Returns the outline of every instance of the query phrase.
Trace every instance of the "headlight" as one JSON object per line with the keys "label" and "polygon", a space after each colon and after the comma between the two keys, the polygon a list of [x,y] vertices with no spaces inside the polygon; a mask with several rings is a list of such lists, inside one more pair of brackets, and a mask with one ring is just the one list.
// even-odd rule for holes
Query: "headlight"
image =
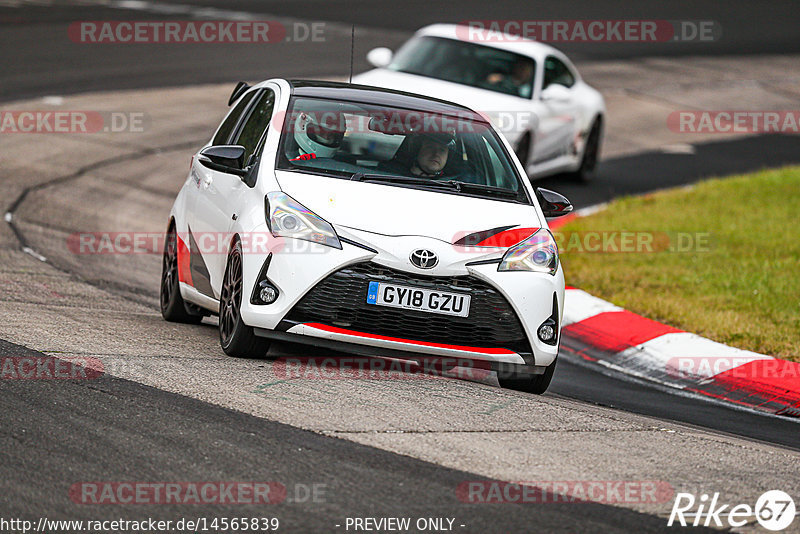
{"label": "headlight", "polygon": [[540,229],[528,238],[509,249],[504,256],[497,271],[529,271],[546,273],[554,275],[558,266],[558,248],[555,240],[550,232],[545,229]]}
{"label": "headlight", "polygon": [[333,227],[329,223],[283,192],[269,192],[266,197],[266,217],[269,228],[273,236],[291,238],[308,241],[342,249],[341,244]]}

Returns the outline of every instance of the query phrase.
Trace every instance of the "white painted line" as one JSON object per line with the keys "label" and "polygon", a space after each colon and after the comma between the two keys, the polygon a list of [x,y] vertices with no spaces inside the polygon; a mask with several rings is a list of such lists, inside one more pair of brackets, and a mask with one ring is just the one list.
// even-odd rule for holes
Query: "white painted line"
{"label": "white painted line", "polygon": [[42,102],[47,105],[56,106],[61,106],[64,102],[64,98],[60,96],[56,96],[46,96],[42,98]]}
{"label": "white painted line", "polygon": [[695,147],[690,144],[681,143],[677,144],[668,145],[661,147],[661,152],[669,154],[689,154],[691,155],[696,153]]}
{"label": "white painted line", "polygon": [[607,208],[608,204],[607,202],[595,204],[578,210],[575,213],[577,217],[584,217],[589,216],[602,211]]}
{"label": "white painted line", "polygon": [[720,373],[740,366],[756,360],[774,359],[769,356],[728,346],[688,332],[665,334],[641,344],[634,348],[624,352],[619,355],[624,357],[629,352],[635,352],[642,365],[652,366],[655,371],[661,373],[677,373],[683,369],[698,378],[710,378]]}
{"label": "white painted line", "polygon": [[564,326],[582,321],[604,312],[623,311],[623,308],[616,306],[611,303],[599,298],[595,297],[584,291],[579,289],[570,289],[565,291],[565,300],[562,324]]}
{"label": "white painted line", "polygon": [[29,247],[23,247],[23,252],[30,255],[38,260],[42,262],[46,262],[48,260],[43,256],[41,255],[31,248]]}

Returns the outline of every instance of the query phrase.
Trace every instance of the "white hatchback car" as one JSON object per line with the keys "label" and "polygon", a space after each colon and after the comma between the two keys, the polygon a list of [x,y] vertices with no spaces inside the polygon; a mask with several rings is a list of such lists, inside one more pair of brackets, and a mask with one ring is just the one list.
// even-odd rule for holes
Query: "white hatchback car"
{"label": "white hatchback car", "polygon": [[583,182],[594,179],[603,134],[605,107],[603,96],[583,81],[576,68],[562,52],[548,45],[506,33],[477,30],[462,25],[436,24],[421,29],[393,55],[389,48],[375,48],[366,57],[377,68],[354,77],[354,83],[397,89],[445,99],[462,104],[488,117],[510,142],[530,177],[536,178],[559,173],[568,173]]}
{"label": "white hatchback car", "polygon": [[170,212],[161,281],[161,312],[166,320],[198,323],[204,315],[218,314],[222,349],[231,356],[264,356],[271,340],[291,341],[373,356],[418,360],[433,357],[479,362],[497,372],[500,384],[542,394],[550,384],[558,351],[565,285],[557,247],[544,218],[565,214],[573,208],[561,194],[531,187],[509,145],[481,115],[456,104],[401,92],[355,85],[273,79],[252,87],[239,83],[230,100],[235,104],[206,146],[193,156],[191,170]]}

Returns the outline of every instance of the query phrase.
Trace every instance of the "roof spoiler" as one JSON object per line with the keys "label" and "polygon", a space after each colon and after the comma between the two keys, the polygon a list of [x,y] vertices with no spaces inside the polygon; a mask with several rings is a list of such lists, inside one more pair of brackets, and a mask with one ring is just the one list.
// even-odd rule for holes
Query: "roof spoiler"
{"label": "roof spoiler", "polygon": [[247,82],[239,81],[230,96],[228,103],[229,106],[233,104],[245,91],[251,87]]}

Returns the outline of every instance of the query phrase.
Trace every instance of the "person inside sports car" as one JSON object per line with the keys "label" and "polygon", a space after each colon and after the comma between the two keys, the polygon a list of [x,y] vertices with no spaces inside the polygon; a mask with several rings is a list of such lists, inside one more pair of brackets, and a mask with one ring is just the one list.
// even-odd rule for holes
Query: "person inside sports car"
{"label": "person inside sports car", "polygon": [[482,196],[514,198],[524,195],[502,146],[486,121],[476,113],[470,112],[469,116],[451,116],[345,102],[335,102],[316,99],[297,98],[285,121],[280,168],[329,175],[354,180],[392,182],[396,185],[406,187],[432,187],[443,190],[451,190],[456,194],[475,194],[479,188]]}

